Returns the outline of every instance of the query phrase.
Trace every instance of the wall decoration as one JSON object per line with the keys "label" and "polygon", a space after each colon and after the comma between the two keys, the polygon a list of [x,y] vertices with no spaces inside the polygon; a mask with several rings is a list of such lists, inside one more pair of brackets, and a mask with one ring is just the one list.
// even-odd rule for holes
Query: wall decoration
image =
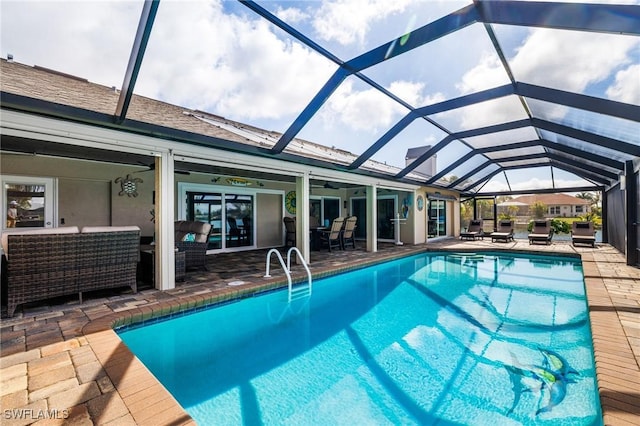
{"label": "wall decoration", "polygon": [[230,178],[227,178],[226,181],[233,186],[247,186],[252,185],[250,181],[244,178],[234,177]]}
{"label": "wall decoration", "polygon": [[141,179],[136,177],[132,177],[129,173],[127,176],[123,178],[121,177],[116,178],[114,182],[116,183],[120,183],[121,187],[121,191],[117,194],[120,196],[126,195],[130,197],[138,197],[137,188],[138,183],[142,183],[144,181]]}
{"label": "wall decoration", "polygon": [[408,218],[409,208],[412,204],[412,199],[411,195],[409,195],[403,199],[402,204],[402,215],[404,219]]}
{"label": "wall decoration", "polygon": [[417,205],[418,211],[423,211],[424,205],[424,199],[422,195],[418,195],[417,200]]}
{"label": "wall decoration", "polygon": [[288,213],[291,214],[296,214],[296,192],[294,191],[290,191],[286,194],[285,199],[285,207]]}

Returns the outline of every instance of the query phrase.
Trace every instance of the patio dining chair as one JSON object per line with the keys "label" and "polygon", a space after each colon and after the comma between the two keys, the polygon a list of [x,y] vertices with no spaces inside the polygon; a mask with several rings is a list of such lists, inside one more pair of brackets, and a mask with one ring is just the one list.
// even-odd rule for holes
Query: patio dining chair
{"label": "patio dining chair", "polygon": [[351,216],[346,218],[342,232],[341,239],[342,248],[346,249],[347,245],[349,245],[354,249],[356,249],[355,234],[355,230],[356,226],[357,218],[356,216]]}
{"label": "patio dining chair", "polygon": [[285,246],[289,246],[289,243],[291,243],[291,247],[296,246],[296,223],[295,218],[289,217],[283,217],[283,221],[285,228],[286,233],[285,240]]}
{"label": "patio dining chair", "polygon": [[479,239],[484,239],[483,224],[483,219],[471,219],[466,231],[460,233],[460,239],[474,240]]}
{"label": "patio dining chair", "polygon": [[228,232],[228,239],[230,243],[235,239],[238,246],[241,245],[241,241],[244,237],[242,230],[238,225],[235,217],[227,216],[227,221],[229,229]]}
{"label": "patio dining chair", "polygon": [[550,220],[535,220],[533,226],[532,231],[528,234],[529,244],[533,244],[535,242],[543,242],[548,245],[550,244],[553,236],[553,229]]}
{"label": "patio dining chair", "polygon": [[344,217],[339,217],[334,219],[331,226],[330,230],[325,230],[319,231],[319,235],[320,241],[322,245],[326,244],[330,252],[332,251],[332,248],[337,248],[342,249],[341,237],[341,233],[344,222]]}

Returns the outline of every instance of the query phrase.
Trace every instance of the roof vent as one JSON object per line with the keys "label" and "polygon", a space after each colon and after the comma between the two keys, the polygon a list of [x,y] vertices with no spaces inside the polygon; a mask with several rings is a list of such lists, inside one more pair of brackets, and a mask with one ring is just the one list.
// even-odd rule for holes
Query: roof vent
{"label": "roof vent", "polygon": [[13,54],[9,53],[8,55],[7,53],[7,61],[9,62],[13,62],[13,58],[14,60]]}

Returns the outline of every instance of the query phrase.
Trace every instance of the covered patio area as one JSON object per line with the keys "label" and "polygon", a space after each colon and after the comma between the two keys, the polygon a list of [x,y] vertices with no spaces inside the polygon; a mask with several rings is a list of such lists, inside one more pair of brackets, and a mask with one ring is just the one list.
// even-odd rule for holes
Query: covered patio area
{"label": "covered patio area", "polygon": [[[124,324],[143,319],[178,312],[182,309],[212,303],[221,302],[286,285],[282,269],[272,262],[272,278],[264,279],[266,249],[251,252],[227,253],[208,257],[208,272],[189,273],[185,283],[172,290],[144,289],[137,294],[112,292],[91,294],[81,306],[75,299],[57,299],[55,304],[30,305],[2,323],[0,369],[3,409],[27,407],[63,411],[79,424],[188,424],[193,422],[166,390],[129,351],[111,329],[114,324]],[[579,255],[582,259],[588,299],[600,396],[606,425],[636,425],[640,419],[640,396],[636,388],[640,378],[640,270],[626,265],[624,256],[606,243],[592,247],[574,247],[570,243],[556,242],[548,246],[529,246],[526,240],[517,240],[511,243],[492,243],[488,241],[461,241],[457,239],[447,239],[427,245],[401,246],[382,243],[374,254],[363,249],[313,253],[312,273],[317,277],[427,250],[469,251],[480,250],[501,250]],[[294,277],[304,277],[302,267],[293,267]]]}

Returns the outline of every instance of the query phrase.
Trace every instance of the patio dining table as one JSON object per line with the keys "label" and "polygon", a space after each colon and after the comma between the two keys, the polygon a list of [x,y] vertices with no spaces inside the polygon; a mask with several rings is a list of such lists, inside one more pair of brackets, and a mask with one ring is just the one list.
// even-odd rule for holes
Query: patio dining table
{"label": "patio dining table", "polygon": [[311,226],[310,229],[311,249],[315,251],[316,251],[320,250],[322,246],[321,244],[320,233],[329,229],[328,227],[320,226]]}

